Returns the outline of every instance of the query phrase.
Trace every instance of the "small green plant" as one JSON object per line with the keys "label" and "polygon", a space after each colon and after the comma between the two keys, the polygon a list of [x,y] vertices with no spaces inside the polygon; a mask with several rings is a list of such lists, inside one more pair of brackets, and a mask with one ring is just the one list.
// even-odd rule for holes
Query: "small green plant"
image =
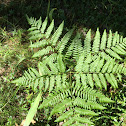
{"label": "small green plant", "polygon": [[[48,26],[48,19],[46,18],[43,23],[41,19],[37,20],[34,18],[30,18],[27,16],[28,21],[31,26],[32,27],[28,29],[31,43],[29,47],[33,49],[34,48],[38,48],[39,51],[37,51],[33,54],[32,58],[39,58],[38,66],[37,70],[36,68],[29,67],[27,71],[25,71],[23,76],[11,82],[17,84],[17,86],[25,86],[31,87],[34,92],[38,95],[35,101],[31,107],[27,116],[25,126],[29,125],[35,113],[35,111],[32,112],[32,109],[37,110],[38,105],[40,100],[42,103],[39,107],[39,109],[50,108],[50,113],[47,120],[51,120],[53,116],[57,116],[55,122],[59,123],[63,121],[63,126],[74,125],[80,126],[88,124],[91,125],[93,124],[92,120],[93,116],[98,117],[103,110],[107,109],[107,105],[113,104],[117,101],[112,100],[104,95],[102,91],[106,93],[110,86],[114,90],[118,89],[119,84],[122,80],[122,76],[126,74],[126,69],[123,64],[123,59],[126,54],[125,50],[126,48],[126,39],[121,36],[116,32],[113,37],[113,35],[110,29],[108,36],[106,30],[104,32],[102,36],[101,36],[98,28],[95,35],[95,36],[92,40],[91,35],[91,30],[88,31],[86,37],[82,42],[79,32],[76,36],[72,36],[73,29],[69,31],[64,35],[62,35],[63,27],[65,22],[62,22],[53,34],[54,23],[54,19]],[[41,94],[44,97],[40,98]]]}

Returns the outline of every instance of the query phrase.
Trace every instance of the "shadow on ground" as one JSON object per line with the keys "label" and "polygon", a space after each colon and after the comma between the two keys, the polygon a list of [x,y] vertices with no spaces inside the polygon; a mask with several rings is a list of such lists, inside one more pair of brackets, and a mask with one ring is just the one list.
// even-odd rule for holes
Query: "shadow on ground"
{"label": "shadow on ground", "polygon": [[[98,1],[100,0],[87,0],[89,1],[83,0],[68,0],[70,1],[64,0],[65,1],[59,0],[54,0],[52,1],[50,0],[50,10],[54,8],[56,8],[56,9],[53,14],[54,19],[57,24],[61,23],[62,20],[65,20],[65,27],[69,28],[73,26],[73,25],[86,27],[95,30],[98,26],[102,32],[104,28],[105,29],[109,30],[110,28],[113,32],[117,31],[122,35],[126,36],[126,28],[125,30],[126,24],[126,11],[125,7],[126,5],[126,1],[117,0],[111,1],[113,0],[104,0],[100,2]],[[47,13],[47,9],[49,4],[49,0],[1,0],[0,5],[0,16],[1,14],[0,21],[0,25],[7,28],[7,30],[13,29],[21,27],[22,28],[28,28],[28,23],[27,23],[25,15],[26,15],[38,18],[42,15],[43,19],[46,17]]]}

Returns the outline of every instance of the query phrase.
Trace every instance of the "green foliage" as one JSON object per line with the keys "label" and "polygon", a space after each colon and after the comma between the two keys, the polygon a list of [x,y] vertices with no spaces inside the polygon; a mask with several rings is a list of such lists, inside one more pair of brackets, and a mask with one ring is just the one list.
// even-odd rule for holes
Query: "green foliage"
{"label": "green foliage", "polygon": [[90,88],[84,87],[81,85],[76,85],[71,88],[67,87],[67,89],[62,88],[53,92],[49,94],[48,98],[44,100],[42,104],[41,104],[39,108],[41,109],[49,106],[49,107],[53,106],[53,108],[50,114],[49,118],[51,118],[51,116],[57,113],[59,113],[60,116],[54,121],[56,122],[60,122],[64,120],[65,120],[64,126],[65,125],[70,125],[74,123],[76,124],[79,123],[85,123],[92,124],[89,117],[98,115],[98,113],[96,113],[93,111],[90,110],[95,109],[101,110],[106,109],[106,108],[101,105],[100,104],[99,102],[105,103],[108,102],[114,102],[100,93],[95,91]]}
{"label": "green foliage", "polygon": [[[53,52],[51,51],[46,55],[42,56],[46,58],[37,58],[29,59],[25,54],[30,50],[25,48],[25,50],[21,48],[22,44],[15,45],[15,34],[17,37],[16,41],[19,41],[25,37],[20,34],[20,29],[10,32],[14,29],[21,27],[26,29],[28,26],[26,22],[25,14],[38,18],[41,14],[43,18],[48,14],[51,22],[54,16],[56,20],[55,25],[56,25],[64,19],[65,23],[66,29],[71,28],[71,26],[75,26],[80,30],[84,26],[95,30],[98,26],[101,34],[105,28],[103,40],[101,35],[99,43],[103,46],[98,46],[94,41],[91,30],[88,33],[90,35],[84,35],[84,40],[79,40],[80,36],[74,34],[79,44],[77,44],[73,40],[74,36],[70,41],[61,46],[65,46],[60,51],[63,55],[62,57],[65,64],[65,72],[67,72],[67,77],[66,81],[70,80],[70,75],[72,76],[71,81],[83,83],[83,85],[87,85],[96,88],[102,88],[104,94],[114,94],[108,96],[117,102],[114,104],[116,108],[122,103],[125,108],[125,99],[123,102],[118,97],[126,97],[124,89],[125,89],[125,76],[123,76],[122,66],[126,67],[126,62],[123,60],[125,57],[124,53],[125,49],[125,44],[121,45],[121,49],[116,43],[116,46],[112,47],[112,43],[114,43],[114,34],[112,34],[112,31],[119,31],[119,34],[125,35],[125,23],[122,22],[126,20],[126,16],[124,15],[125,9],[124,5],[126,1],[115,1],[109,0],[97,1],[99,0],[91,1],[86,1],[82,0],[78,1],[68,0],[59,1],[55,0],[52,1],[48,0],[47,1],[41,0],[33,1],[35,0],[30,0],[25,1],[19,0],[13,1],[15,0],[3,0],[0,5],[0,26],[8,31],[9,31],[9,34],[0,28],[0,38],[1,40],[0,51],[0,100],[1,101],[0,110],[2,108],[0,120],[0,123],[4,121],[3,125],[16,125],[13,123],[17,122],[20,123],[19,120],[23,119],[24,111],[22,113],[22,109],[27,109],[32,101],[29,97],[34,95],[34,92],[30,89],[25,88],[26,94],[24,92],[22,88],[17,94],[14,93],[15,97],[14,98],[13,93],[17,87],[14,86],[14,84],[10,84],[10,80],[11,80],[18,76],[21,76],[23,71],[30,67],[36,66],[36,61],[46,59]],[[116,125],[116,121],[120,126],[123,119],[124,123],[121,125],[125,125],[125,116],[117,112],[117,109],[113,109],[110,104],[107,104],[107,110],[102,111],[99,118],[95,117],[95,125]],[[90,63],[88,65],[83,63],[85,59],[89,54],[91,50],[92,52],[91,56],[94,57],[95,50],[96,52],[99,47],[98,56],[100,52],[102,52],[102,56],[100,56],[99,60],[102,68],[99,67],[99,73],[96,72],[98,70],[93,69],[95,72],[91,72],[89,76],[89,71],[81,70],[81,66],[88,70],[94,65]],[[47,94],[43,94],[43,98],[48,96],[48,89],[50,89],[50,92],[55,89],[56,80],[55,83],[51,85],[47,85],[45,89],[43,88],[46,86],[42,86],[42,90],[45,90]],[[77,72],[75,68],[77,63],[81,63],[80,67],[80,71],[78,71],[80,80],[72,73]],[[78,60],[82,52],[84,47],[86,57],[80,62]],[[113,55],[118,58],[112,63],[107,60],[108,56],[113,57]],[[45,110],[43,110],[43,114],[39,114],[39,116],[43,122],[47,122],[44,119],[46,118],[45,114]],[[112,73],[111,78],[114,74],[114,81],[109,80],[110,73]],[[24,46],[27,44],[27,40],[23,40]],[[98,48],[96,49],[92,49],[94,44]],[[50,84],[50,77],[46,82]],[[113,30],[108,34],[109,28]],[[72,41],[73,43],[70,49],[69,46]],[[109,67],[104,67],[105,64],[111,66]],[[55,29],[54,27],[51,33],[54,33]],[[4,44],[6,38],[6,40],[10,39],[11,41],[7,41]],[[46,15],[47,5],[48,5],[48,11]],[[57,59],[57,54],[53,54],[55,55],[55,59]],[[119,41],[120,42],[123,40],[123,36]],[[82,125],[78,123],[72,125]],[[53,37],[50,33],[49,38]],[[10,43],[14,42],[12,47]],[[27,93],[31,94],[26,97]],[[53,125],[52,123],[53,119],[52,119],[50,124]],[[51,46],[47,48],[51,50]],[[92,80],[89,85],[90,78]],[[103,56],[107,57],[104,60]],[[112,123],[109,123],[111,118]],[[32,41],[31,44],[35,42],[36,41]],[[56,66],[58,61],[56,61],[56,64],[54,63]],[[57,67],[58,71],[59,73],[59,67]],[[117,55],[114,54],[118,51]],[[61,35],[62,38],[65,35]],[[109,43],[107,43],[109,37]],[[45,79],[43,84],[45,85]],[[45,125],[44,123],[39,125]],[[115,53],[111,52],[114,50]],[[41,48],[46,48],[45,46]],[[68,52],[66,56],[66,51]],[[53,90],[52,88],[48,86],[52,86]],[[49,113],[49,108],[47,113]],[[54,52],[53,53],[57,52],[57,50]],[[84,29],[85,33],[87,33]],[[78,45],[78,49],[76,46]],[[94,62],[92,59],[92,63]],[[113,69],[113,65],[115,65]],[[66,50],[68,49],[71,51]],[[87,41],[87,43],[84,42]],[[106,91],[103,90],[106,89]]]}
{"label": "green foliage", "polygon": [[64,23],[63,21],[54,33],[52,36],[51,33],[53,31],[54,25],[54,20],[52,20],[52,21],[46,31],[47,23],[47,17],[44,21],[44,22],[41,21],[41,17],[40,19],[36,21],[36,19],[32,18],[28,18],[27,16],[28,21],[31,26],[32,27],[27,30],[31,32],[28,34],[32,37],[28,38],[31,40],[35,40],[35,42],[28,47],[32,48],[36,48],[41,47],[42,49],[35,53],[34,53],[33,57],[42,57],[51,55],[55,60],[57,53],[62,53],[63,49],[64,51],[65,46],[68,42],[72,34],[73,30],[71,30],[64,35],[60,41],[59,38],[61,35],[63,29]]}
{"label": "green foliage", "polygon": [[[29,99],[29,102],[26,98],[26,93],[28,97],[30,93],[30,91],[26,89],[28,88],[17,87],[15,84],[10,83],[10,81],[14,79],[16,77],[18,77],[22,75],[24,69],[26,69],[26,63],[28,66],[28,50],[26,49],[27,45],[25,42],[25,46],[22,44],[25,38],[21,37],[25,34],[25,30],[20,29],[12,31],[13,32],[8,32],[4,29],[1,29],[0,34],[0,125],[3,126],[7,125],[8,126],[15,125],[15,123],[21,123],[26,113],[27,113],[28,107],[27,105],[31,102],[31,99]],[[26,58],[27,60],[27,61],[25,60]],[[27,94],[26,92],[27,90]]]}
{"label": "green foliage", "polygon": [[26,118],[26,120],[24,124],[24,126],[29,126],[29,125],[31,122],[37,110],[39,103],[39,102],[41,98],[41,92],[40,92],[32,105],[30,109]]}
{"label": "green foliage", "polygon": [[[112,34],[111,29],[108,35],[108,36],[107,38],[107,33],[105,29],[104,32],[102,36],[100,38],[100,33],[98,28],[95,35],[95,36],[92,41],[91,36],[91,30],[88,31],[84,41],[84,43],[83,41],[84,47],[82,47],[82,43],[77,38],[78,42],[77,40],[76,45],[74,48],[75,43],[74,45],[74,39],[73,41],[69,47],[68,50],[69,56],[69,58],[72,54],[74,59],[75,58],[79,56],[80,55],[76,52],[79,52],[81,54],[82,51],[84,51],[85,57],[89,55],[89,53],[95,54],[95,55],[97,54],[107,60],[110,60],[110,58],[114,58],[120,60],[122,60],[121,56],[125,56],[126,55],[125,48],[126,40],[116,32],[115,34]],[[78,49],[80,50],[77,50]]]}
{"label": "green foliage", "polygon": [[33,49],[39,47],[39,51],[35,52],[32,57],[33,58],[38,57],[42,60],[38,64],[38,68],[29,68],[28,71],[25,71],[23,76],[11,82],[17,84],[17,86],[22,85],[26,87],[32,88],[35,92],[39,92],[48,93],[47,97],[42,99],[42,104],[38,107],[41,109],[48,107],[52,108],[52,109],[48,118],[50,120],[53,115],[57,115],[58,117],[54,122],[59,122],[64,121],[63,125],[73,125],[94,124],[91,120],[92,116],[97,116],[100,114],[94,111],[99,110],[101,113],[103,109],[106,109],[105,105],[109,103],[115,102],[109,98],[105,97],[98,89],[98,88],[107,90],[107,83],[110,84],[113,89],[117,89],[119,85],[118,82],[123,80],[121,78],[126,72],[126,68],[120,63],[123,62],[123,58],[126,54],[125,50],[126,46],[126,40],[116,32],[113,37],[111,30],[107,37],[106,31],[104,31],[103,35],[100,37],[99,29],[97,29],[94,39],[91,38],[91,30],[89,30],[83,42],[81,41],[81,37],[79,33],[72,39],[72,35],[73,29],[69,31],[64,35],[62,35],[63,28],[64,22],[60,24],[56,31],[53,31],[54,25],[54,19],[48,26],[48,21],[47,17],[42,23],[41,18],[38,21],[34,18],[30,18],[27,16],[28,21],[31,26],[32,27],[28,29],[30,38],[29,38],[32,43],[29,47]]}
{"label": "green foliage", "polygon": [[95,84],[96,87],[101,87],[99,88],[105,87],[103,88],[107,89],[107,83],[106,83],[107,81],[111,84],[113,88],[118,88],[117,81],[119,81],[115,78],[117,78],[117,73],[120,77],[122,75],[120,74],[125,74],[126,72],[126,68],[121,64],[117,64],[119,63],[115,62],[115,59],[106,60],[103,58],[99,56],[96,57],[96,55],[92,56],[90,53],[85,59],[84,56],[85,56],[83,52],[81,56],[80,55],[78,62],[77,60],[77,65],[75,66],[75,70],[78,74],[75,75],[76,80],[79,84],[80,82],[80,78],[82,82],[85,86],[86,82],[83,80],[86,80],[92,88]]}

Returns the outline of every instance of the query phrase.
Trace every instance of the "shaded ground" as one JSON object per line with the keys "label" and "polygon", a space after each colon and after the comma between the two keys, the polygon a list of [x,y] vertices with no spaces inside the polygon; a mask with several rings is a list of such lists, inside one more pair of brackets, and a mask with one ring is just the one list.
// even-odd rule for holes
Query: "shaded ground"
{"label": "shaded ground", "polygon": [[[51,0],[50,5],[50,10],[54,8],[56,8],[56,9],[53,14],[53,17],[55,17],[56,22],[59,23],[63,20],[65,20],[65,24],[68,28],[73,26],[73,24],[78,26],[82,25],[85,27],[92,28],[90,29],[96,30],[97,27],[100,27],[100,30],[107,29],[107,30],[112,29],[113,32],[118,31],[122,34],[126,36],[126,28],[125,30],[126,24],[126,11],[125,7],[126,5],[126,1],[116,0],[105,0],[101,1],[97,0],[87,0],[89,1],[83,0],[68,0],[70,1],[64,0],[63,1],[57,0]],[[47,14],[48,2],[47,0],[35,0],[37,1],[31,0],[1,0],[0,7],[0,24],[2,27],[6,27],[7,29],[19,27],[26,28],[28,27],[25,15],[27,14],[34,17],[39,18],[41,15],[44,19],[45,18]]]}

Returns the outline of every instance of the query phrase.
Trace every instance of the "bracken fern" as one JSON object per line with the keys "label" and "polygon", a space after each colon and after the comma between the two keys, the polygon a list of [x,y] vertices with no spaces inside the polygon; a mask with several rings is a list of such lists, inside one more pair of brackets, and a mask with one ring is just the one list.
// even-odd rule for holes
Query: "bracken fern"
{"label": "bracken fern", "polygon": [[[60,24],[56,31],[54,31],[54,19],[48,26],[48,19],[46,18],[43,23],[41,19],[37,20],[35,18],[31,18],[27,17],[28,21],[31,26],[32,27],[28,29],[30,38],[29,38],[32,43],[29,47],[32,48],[40,48],[40,50],[31,57],[41,57],[42,59],[38,64],[38,69],[32,68],[28,68],[28,71],[25,71],[23,76],[11,82],[20,85],[32,87],[33,90],[37,92],[49,92],[47,98],[42,98],[42,103],[39,107],[40,110],[46,107],[51,107],[52,109],[50,113],[49,120],[53,115],[57,114],[59,115],[55,122],[59,122],[64,121],[63,126],[74,125],[80,126],[86,124],[93,124],[90,120],[92,116],[98,116],[98,113],[93,110],[100,110],[107,109],[103,106],[107,103],[115,102],[98,91],[94,90],[93,87],[107,90],[107,83],[111,84],[114,89],[118,87],[118,82],[123,80],[121,78],[124,73],[125,76],[126,69],[121,63],[123,58],[126,54],[126,39],[121,36],[116,32],[113,37],[113,35],[110,29],[108,36],[105,29],[101,38],[100,33],[98,28],[96,34],[93,40],[91,38],[91,30],[88,31],[83,43],[81,39],[79,32],[72,40],[71,38],[73,30],[68,31],[65,35],[61,35],[63,30],[64,22]],[[72,65],[68,63],[72,61]]]}

